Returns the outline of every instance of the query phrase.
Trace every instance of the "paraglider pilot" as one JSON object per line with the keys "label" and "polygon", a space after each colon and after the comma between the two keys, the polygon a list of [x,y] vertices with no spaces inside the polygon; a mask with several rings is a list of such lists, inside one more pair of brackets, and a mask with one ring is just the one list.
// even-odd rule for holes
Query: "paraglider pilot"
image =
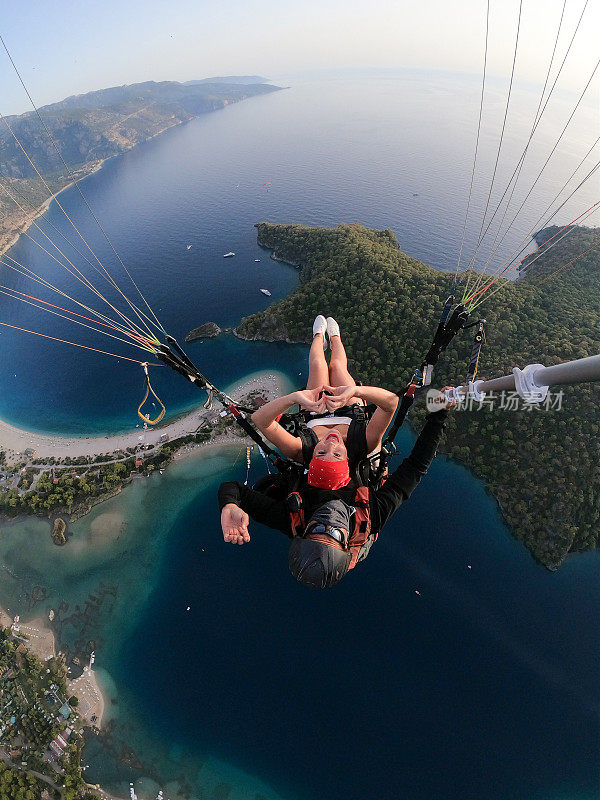
{"label": "paraglider pilot", "polygon": [[[252,416],[256,426],[289,457],[304,464],[292,485],[267,485],[259,491],[238,482],[222,483],[218,493],[224,541],[240,544],[250,541],[249,518],[281,532],[291,539],[288,557],[289,569],[299,582],[310,588],[325,588],[337,584],[346,573],[367,556],[379,533],[394,512],[410,497],[432,462],[442,435],[448,412],[447,407],[429,415],[411,453],[380,486],[370,486],[357,467],[361,459],[379,449],[383,435],[393,416],[398,400],[396,395],[383,389],[357,386],[347,371],[345,354],[335,319],[318,316],[313,327],[313,341],[309,357],[309,380],[305,391],[295,392],[266,404]],[[287,432],[274,420],[296,402],[315,416],[297,437]],[[324,349],[326,331],[331,342],[333,367],[327,372]],[[364,401],[372,402],[378,407],[367,424],[362,409]]]}

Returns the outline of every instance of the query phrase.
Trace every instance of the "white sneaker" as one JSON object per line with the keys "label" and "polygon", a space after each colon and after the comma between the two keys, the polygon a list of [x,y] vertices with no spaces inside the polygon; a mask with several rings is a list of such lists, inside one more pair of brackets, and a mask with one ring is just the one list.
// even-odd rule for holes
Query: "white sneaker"
{"label": "white sneaker", "polygon": [[323,315],[318,315],[315,319],[313,325],[313,336],[319,333],[324,335],[326,333],[328,325],[327,321]]}
{"label": "white sneaker", "polygon": [[326,321],[327,331],[330,340],[332,336],[340,336],[340,332],[339,325],[333,317],[328,317]]}
{"label": "white sneaker", "polygon": [[318,334],[323,334],[323,346],[325,350],[327,344],[325,335],[327,331],[327,321],[323,315],[318,315],[315,319],[313,325],[313,337]]}

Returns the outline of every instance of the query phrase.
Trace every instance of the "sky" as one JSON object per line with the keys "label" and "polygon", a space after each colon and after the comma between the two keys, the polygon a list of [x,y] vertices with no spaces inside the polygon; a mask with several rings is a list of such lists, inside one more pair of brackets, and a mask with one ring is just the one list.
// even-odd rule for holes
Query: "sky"
{"label": "sky", "polygon": [[[74,0],[32,1],[24,14],[23,4],[1,0],[0,31],[37,105],[41,105],[95,89],[150,80],[187,80],[220,75],[261,75],[274,80],[292,80],[321,71],[411,68],[424,68],[482,74],[487,0],[263,0]],[[587,0],[491,0],[488,66],[489,75],[508,76],[511,70],[519,6],[523,3],[516,73],[517,81],[543,84],[563,6],[565,13],[555,61],[556,72]],[[597,61],[600,24],[600,0],[588,0],[584,17],[557,88],[580,94]],[[0,113],[22,113],[31,108],[4,51],[0,49]],[[590,89],[597,96],[600,68]]]}

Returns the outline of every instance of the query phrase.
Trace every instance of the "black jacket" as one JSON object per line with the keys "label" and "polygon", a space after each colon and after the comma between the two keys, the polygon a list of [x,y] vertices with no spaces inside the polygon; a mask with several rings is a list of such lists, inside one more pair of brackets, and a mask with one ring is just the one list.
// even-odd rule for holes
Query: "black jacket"
{"label": "black jacket", "polygon": [[[429,415],[411,453],[388,477],[383,486],[371,493],[371,514],[372,532],[378,533],[401,504],[408,499],[428,469],[434,457],[441,438],[448,412],[442,411]],[[255,521],[282,532],[291,538],[290,513],[285,499],[274,499],[239,482],[225,482],[219,487],[218,494],[220,510],[229,502],[239,506]],[[302,484],[297,489],[302,495],[308,519],[314,509],[334,496],[344,500],[349,505],[353,505],[356,485],[351,484],[335,492],[308,486],[305,475]]]}

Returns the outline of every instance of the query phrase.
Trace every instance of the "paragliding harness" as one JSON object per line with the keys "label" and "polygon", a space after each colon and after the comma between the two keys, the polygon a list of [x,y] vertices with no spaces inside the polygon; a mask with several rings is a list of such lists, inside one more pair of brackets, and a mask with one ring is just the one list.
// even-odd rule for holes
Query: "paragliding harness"
{"label": "paragliding harness", "polygon": [[[434,368],[441,354],[461,330],[478,325],[468,370],[468,380],[472,381],[476,373],[483,340],[484,319],[467,325],[469,314],[462,302],[454,306],[455,297],[451,294],[446,301],[431,345],[419,369],[415,369],[411,379],[404,389],[397,393],[401,400],[388,434],[379,452],[360,458],[354,468],[354,478],[359,490],[377,489],[384,481],[388,471],[388,460],[396,451],[394,439],[407,416],[416,396],[431,383]],[[208,394],[204,407],[211,408],[215,399],[223,405],[226,413],[231,414],[235,421],[257,445],[266,462],[272,464],[281,478],[270,476],[265,490],[281,493],[283,484],[294,487],[305,472],[304,465],[284,457],[270,446],[249,420],[249,416],[255,410],[243,406],[215,387],[194,365],[173,336],[167,334],[166,343],[157,347],[156,356],[166,365],[178,372]],[[306,425],[306,416],[303,411],[298,414],[283,414],[279,422],[290,432],[303,440],[303,454],[308,453],[310,432]],[[374,408],[353,406],[353,414],[360,418],[358,425],[364,427]],[[364,497],[356,498],[359,503],[366,502]],[[365,521],[361,519],[358,528],[362,528]],[[370,521],[367,517],[366,526],[370,530]]]}
{"label": "paragliding harness", "polygon": [[[352,505],[353,512],[352,517],[354,523],[353,530],[349,532],[348,549],[351,555],[351,559],[348,569],[352,569],[360,561],[366,557],[372,545],[377,540],[378,532],[372,532],[371,515],[371,488],[366,485],[360,485],[356,487]],[[294,537],[304,535],[307,522],[303,497],[296,486],[287,496],[287,504],[290,517],[290,526]]]}

